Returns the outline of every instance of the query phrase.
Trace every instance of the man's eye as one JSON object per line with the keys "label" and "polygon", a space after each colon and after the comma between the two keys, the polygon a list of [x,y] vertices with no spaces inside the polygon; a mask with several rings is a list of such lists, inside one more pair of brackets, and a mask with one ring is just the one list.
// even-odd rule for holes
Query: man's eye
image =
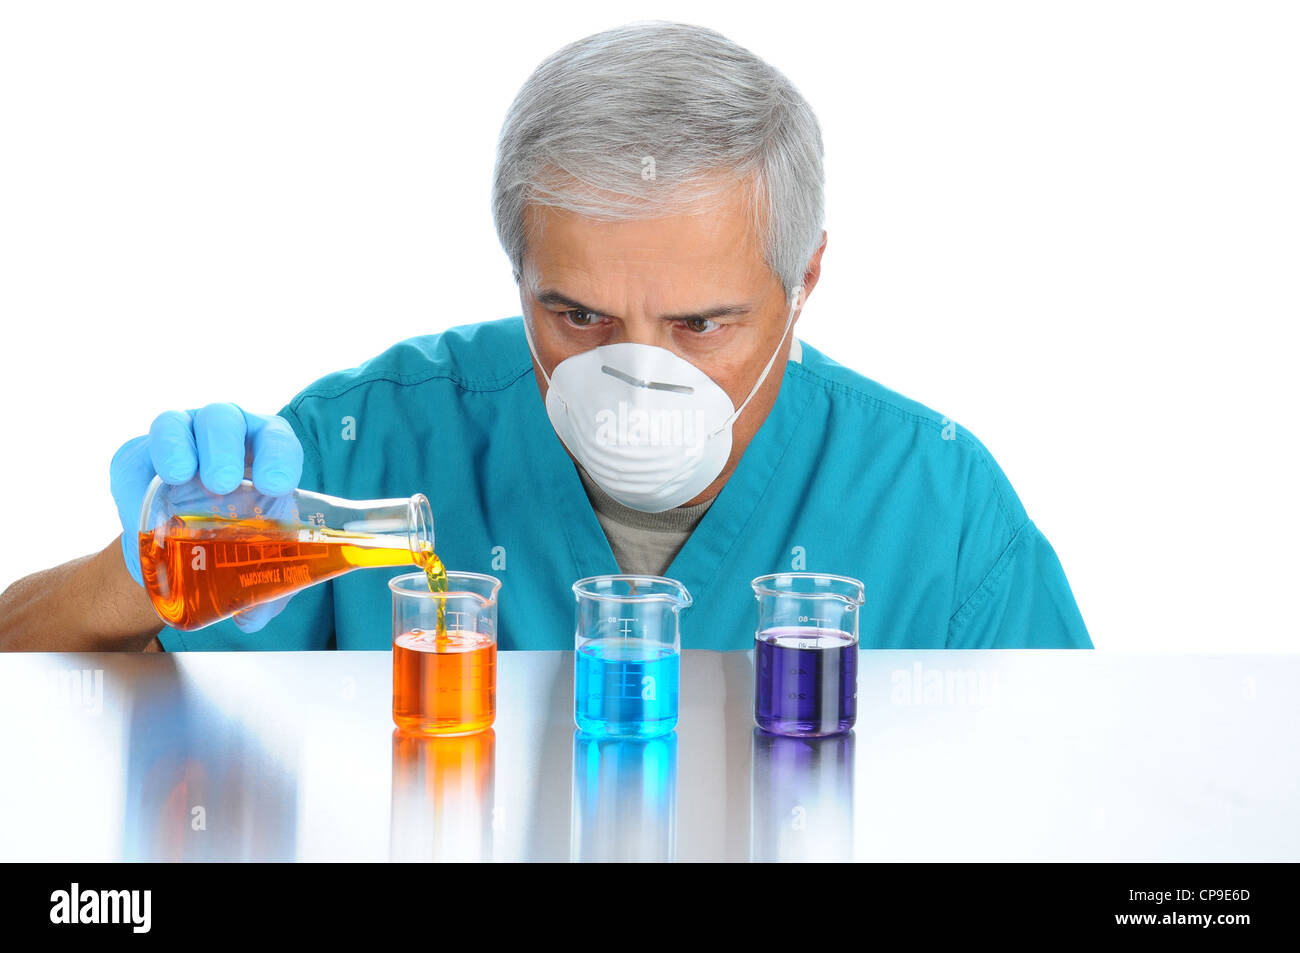
{"label": "man's eye", "polygon": [[701,334],[708,333],[719,327],[718,323],[708,319],[698,318],[690,318],[683,322],[685,327],[692,332]]}
{"label": "man's eye", "polygon": [[599,322],[600,318],[596,313],[581,309],[570,309],[562,313],[571,324],[578,327],[589,327]]}

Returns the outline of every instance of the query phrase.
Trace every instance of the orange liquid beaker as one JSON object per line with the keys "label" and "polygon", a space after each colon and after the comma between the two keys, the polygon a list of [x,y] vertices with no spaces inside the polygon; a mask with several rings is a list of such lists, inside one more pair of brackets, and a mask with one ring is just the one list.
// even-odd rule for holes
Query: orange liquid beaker
{"label": "orange liquid beaker", "polygon": [[393,594],[393,721],[403,731],[428,734],[468,734],[491,726],[495,720],[496,656],[496,596],[501,584],[494,577],[472,573],[447,572],[447,590],[431,592],[423,572],[395,577],[389,584]]}

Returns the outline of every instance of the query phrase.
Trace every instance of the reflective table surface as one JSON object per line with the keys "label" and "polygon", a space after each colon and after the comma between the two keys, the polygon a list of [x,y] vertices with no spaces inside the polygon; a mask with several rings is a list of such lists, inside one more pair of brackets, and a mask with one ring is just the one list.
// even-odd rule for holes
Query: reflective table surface
{"label": "reflective table surface", "polygon": [[495,861],[1104,860],[1161,861],[1300,860],[1300,656],[1142,656],[1083,651],[861,652],[856,729],[846,735],[809,741],[769,736],[753,727],[753,653],[688,651],[682,656],[681,717],[673,735],[646,742],[600,740],[577,734],[573,721],[573,655],[565,652],[500,653],[496,726],[475,736],[423,739],[396,734],[391,718],[391,654],[377,652],[0,655],[0,860],[128,860]]}

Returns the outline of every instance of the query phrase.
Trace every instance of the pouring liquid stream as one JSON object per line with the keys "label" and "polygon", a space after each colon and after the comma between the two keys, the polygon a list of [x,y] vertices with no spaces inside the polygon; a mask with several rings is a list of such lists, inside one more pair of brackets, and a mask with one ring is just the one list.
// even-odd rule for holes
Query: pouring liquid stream
{"label": "pouring liquid stream", "polygon": [[[425,571],[431,593],[447,593],[447,577],[444,565],[429,544],[423,544],[416,556],[416,562]],[[436,628],[436,646],[439,651],[445,651],[447,642],[446,623],[446,602],[445,598],[438,601]]]}

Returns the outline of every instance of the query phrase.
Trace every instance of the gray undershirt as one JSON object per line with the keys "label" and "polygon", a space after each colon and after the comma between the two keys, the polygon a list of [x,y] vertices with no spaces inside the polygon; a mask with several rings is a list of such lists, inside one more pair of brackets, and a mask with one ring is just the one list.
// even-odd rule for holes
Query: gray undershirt
{"label": "gray undershirt", "polygon": [[678,507],[659,513],[647,513],[625,506],[600,488],[581,465],[576,467],[598,520],[604,531],[621,572],[628,574],[664,575],[671,563],[711,504],[712,500],[691,506]]}

